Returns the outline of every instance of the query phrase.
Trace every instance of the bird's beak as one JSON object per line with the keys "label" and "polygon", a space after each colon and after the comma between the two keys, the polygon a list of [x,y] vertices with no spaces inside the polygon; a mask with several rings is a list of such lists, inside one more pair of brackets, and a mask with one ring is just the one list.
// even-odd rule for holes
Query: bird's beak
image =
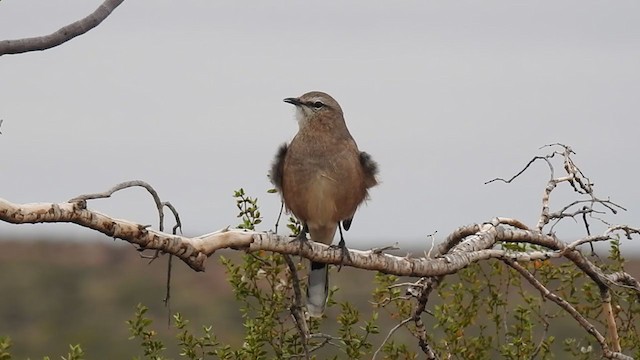
{"label": "bird's beak", "polygon": [[283,101],[287,103],[289,103],[298,106],[298,105],[302,105],[302,102],[298,99],[300,98],[285,98]]}

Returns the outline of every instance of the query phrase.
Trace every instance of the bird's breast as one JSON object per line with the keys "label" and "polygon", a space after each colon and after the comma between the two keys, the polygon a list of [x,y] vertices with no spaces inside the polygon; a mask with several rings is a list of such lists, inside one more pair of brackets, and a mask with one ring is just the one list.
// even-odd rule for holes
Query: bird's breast
{"label": "bird's breast", "polygon": [[313,157],[308,156],[298,158],[294,157],[287,159],[283,172],[284,177],[283,196],[288,209],[297,217],[306,222],[312,222],[320,224],[334,223],[352,216],[359,204],[364,200],[366,189],[363,184],[361,171],[358,167],[360,162],[355,162],[343,154],[338,156],[329,156],[325,154],[325,156]]}

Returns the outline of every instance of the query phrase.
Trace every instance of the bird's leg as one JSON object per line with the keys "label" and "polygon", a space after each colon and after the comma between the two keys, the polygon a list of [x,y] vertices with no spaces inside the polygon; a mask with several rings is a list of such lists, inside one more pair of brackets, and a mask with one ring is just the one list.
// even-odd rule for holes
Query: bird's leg
{"label": "bird's leg", "polygon": [[300,244],[300,252],[302,253],[303,249],[305,245],[309,248],[311,248],[311,244],[310,246],[309,241],[307,238],[308,228],[306,224],[302,224],[302,228],[297,236],[293,239],[290,241],[293,242],[298,241]]}
{"label": "bird's leg", "polygon": [[349,252],[343,237],[342,227],[340,223],[338,223],[338,227],[340,236],[340,240],[337,246],[335,245],[331,245],[330,248],[339,248],[341,251],[341,261],[337,271],[341,271],[342,266],[345,262],[345,258],[349,263],[353,262],[349,254]]}

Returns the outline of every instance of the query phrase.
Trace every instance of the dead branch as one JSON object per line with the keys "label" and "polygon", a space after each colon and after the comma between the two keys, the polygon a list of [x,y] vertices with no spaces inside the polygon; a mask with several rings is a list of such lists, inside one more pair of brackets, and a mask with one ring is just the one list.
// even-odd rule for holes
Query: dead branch
{"label": "dead branch", "polygon": [[509,260],[505,260],[506,263],[517,271],[546,298],[552,301],[562,308],[567,312],[584,328],[586,332],[593,336],[602,348],[604,357],[612,359],[627,359],[632,360],[632,358],[620,353],[618,348],[616,351],[611,351],[603,335],[585,318],[569,303],[556,294],[550,291],[541,283],[525,268],[516,262]]}
{"label": "dead branch", "polygon": [[623,272],[618,272],[607,275],[607,278],[613,283],[617,285],[622,287],[626,287],[635,291],[638,295],[638,300],[640,303],[640,282],[634,278],[630,274]]}
{"label": "dead branch", "polygon": [[55,47],[89,31],[97,26],[111,14],[124,0],[105,0],[94,12],[82,19],[63,27],[51,34],[43,36],[11,40],[4,40],[0,41],[0,56],[8,54],[16,54],[34,51],[40,51]]}
{"label": "dead branch", "polygon": [[[595,196],[593,184],[576,165],[571,157],[574,152],[570,147],[559,143],[544,146],[547,147],[560,147],[563,151],[554,151],[548,155],[535,157],[519,172],[508,180],[497,178],[486,183],[498,180],[508,183],[520,176],[534,161],[541,159],[546,161],[550,169],[551,177],[546,186],[542,198],[542,210],[536,228],[540,233],[551,220],[556,220],[551,229],[561,220],[581,215],[586,230],[587,236],[568,244],[558,241],[539,244],[549,249],[560,251],[560,255],[570,260],[596,283],[600,290],[603,312],[606,320],[611,350],[604,336],[575,309],[566,301],[550,291],[527,270],[511,258],[503,258],[504,262],[516,270],[545,297],[553,301],[572,316],[590,334],[595,337],[601,348],[605,358],[616,359],[629,359],[631,358],[621,353],[621,347],[611,302],[612,300],[608,282],[619,286],[628,287],[638,292],[637,281],[625,273],[604,274],[601,269],[586,258],[577,248],[583,244],[591,244],[597,241],[614,241],[613,233],[623,231],[629,240],[632,234],[639,234],[638,230],[627,226],[610,226],[603,235],[592,237],[587,215],[604,213],[594,209],[593,205],[599,205],[614,214],[619,210],[627,210],[621,206],[608,200],[604,200]],[[572,188],[574,192],[580,195],[587,195],[587,199],[574,201],[555,212],[549,212],[549,201],[552,191],[562,182],[567,182]],[[550,160],[556,155],[561,155],[563,159],[563,167],[566,174],[556,178],[554,174],[554,167]],[[586,204],[580,210],[568,211],[578,204]],[[547,255],[553,257],[557,256],[554,252]]]}
{"label": "dead branch", "polygon": [[310,333],[306,319],[304,315],[304,308],[302,298],[300,282],[297,273],[296,265],[295,264],[289,255],[283,255],[291,274],[292,285],[294,293],[294,302],[290,308],[291,313],[297,328],[300,335],[300,339],[304,353],[304,359],[310,359],[310,353],[308,345],[308,341]]}
{"label": "dead branch", "polygon": [[384,346],[395,332],[400,328],[404,326],[411,321],[412,321],[412,318],[409,318],[405,319],[395,326],[389,331],[387,335],[378,348],[377,348],[372,357],[372,360],[375,360],[377,356]]}
{"label": "dead branch", "polygon": [[440,282],[445,276],[433,276],[425,279],[422,285],[423,287],[418,297],[418,301],[412,313],[412,319],[415,323],[417,334],[418,344],[428,360],[439,360],[438,356],[427,340],[427,335],[426,328],[422,319],[422,315],[425,311],[426,306],[430,295],[433,290],[437,288]]}

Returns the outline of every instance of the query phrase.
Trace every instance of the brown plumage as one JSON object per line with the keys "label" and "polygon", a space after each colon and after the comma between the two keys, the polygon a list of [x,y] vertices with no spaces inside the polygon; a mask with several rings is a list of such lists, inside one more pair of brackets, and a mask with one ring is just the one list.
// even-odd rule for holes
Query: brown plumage
{"label": "brown plumage", "polygon": [[[286,208],[299,219],[314,241],[330,245],[341,221],[346,231],[349,229],[356,209],[368,196],[368,189],[377,184],[377,166],[368,153],[360,152],[345,123],[341,107],[332,97],[325,93],[314,91],[297,98],[288,98],[283,101],[296,105],[296,115],[299,125],[299,131],[289,145],[283,144],[278,151],[270,173],[271,179],[283,198]],[[307,306],[311,316],[321,316],[326,300],[328,289],[326,264],[312,263],[307,294]],[[345,241],[341,238],[340,245],[346,255]]]}

